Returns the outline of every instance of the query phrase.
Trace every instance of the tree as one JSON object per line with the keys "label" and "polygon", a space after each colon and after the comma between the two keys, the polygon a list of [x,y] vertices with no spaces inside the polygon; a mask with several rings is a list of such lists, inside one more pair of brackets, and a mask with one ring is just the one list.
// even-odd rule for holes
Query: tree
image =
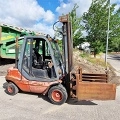
{"label": "tree", "polygon": [[71,12],[69,13],[71,22],[72,24],[72,28],[73,42],[73,47],[74,47],[79,44],[80,44],[80,39],[82,36],[82,32],[81,32],[83,28],[81,24],[82,17],[78,17],[76,13],[76,10],[79,6],[76,4],[75,4]]}
{"label": "tree", "polygon": [[[78,17],[76,13],[76,9],[79,7],[76,3],[73,8],[69,14],[70,21],[72,25],[72,31],[73,43],[73,47],[74,47],[80,44],[82,42],[80,40],[82,36],[82,32],[81,32],[83,28],[81,24],[82,18],[83,17]],[[61,35],[62,34],[58,31],[61,31],[61,26],[57,25],[59,26],[54,26],[55,34],[56,37],[60,37]],[[63,13],[62,15],[64,15]]]}
{"label": "tree", "polygon": [[115,52],[120,51],[120,7],[111,17],[110,28],[111,32],[110,32],[109,47],[111,51],[117,51]]}
{"label": "tree", "polygon": [[[90,42],[91,46],[94,50],[95,57],[96,55],[96,54],[102,51],[105,51],[107,32],[108,18],[108,12],[109,4],[109,0],[92,0],[92,2],[90,7],[88,11],[89,12],[84,13],[83,16],[84,29],[86,30],[87,34],[88,34],[86,38]],[[115,8],[116,4],[112,4],[110,7],[110,29],[109,34],[110,32],[109,40],[109,44],[113,45],[112,44],[113,42],[120,33],[116,33],[116,31],[120,31],[120,20],[118,13],[120,12],[118,11],[115,12]]]}

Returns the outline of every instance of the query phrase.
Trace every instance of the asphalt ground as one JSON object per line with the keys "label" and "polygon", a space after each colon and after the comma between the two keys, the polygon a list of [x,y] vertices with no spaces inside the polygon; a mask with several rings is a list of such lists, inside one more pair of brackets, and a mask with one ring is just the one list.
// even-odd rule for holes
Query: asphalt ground
{"label": "asphalt ground", "polygon": [[108,55],[108,56],[107,60],[112,67],[113,67],[115,72],[117,76],[120,76],[120,54],[112,54]]}
{"label": "asphalt ground", "polygon": [[51,104],[47,98],[37,94],[19,93],[17,95],[13,96],[7,95],[4,91],[3,85],[4,87],[5,85],[5,80],[4,76],[0,76],[0,120],[120,120],[120,86],[117,87],[117,89],[116,100],[104,101],[79,101],[79,102],[76,100],[69,100],[64,104],[59,106]]}

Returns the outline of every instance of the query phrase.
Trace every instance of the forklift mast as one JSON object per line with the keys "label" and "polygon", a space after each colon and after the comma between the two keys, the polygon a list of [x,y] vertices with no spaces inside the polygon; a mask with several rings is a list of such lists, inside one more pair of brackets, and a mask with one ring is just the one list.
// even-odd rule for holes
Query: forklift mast
{"label": "forklift mast", "polygon": [[63,51],[64,53],[63,52],[64,56],[65,70],[68,75],[71,71],[73,67],[73,45],[72,32],[72,28],[70,20],[68,13],[67,15],[61,16],[60,15],[59,20],[62,24],[63,23],[62,29],[63,33]]}
{"label": "forklift mast", "polygon": [[65,67],[65,73],[66,71],[65,76],[65,82],[64,84],[66,88],[68,95],[69,97],[70,95],[70,88],[71,90],[70,85],[70,72],[72,71],[73,67],[73,45],[72,32],[72,28],[69,15],[67,14],[68,15],[61,16],[60,15],[59,20],[62,24],[63,22],[62,30],[63,34],[62,32],[63,36],[63,43],[62,41],[63,45],[63,52],[64,56],[63,54],[64,58],[63,59]]}

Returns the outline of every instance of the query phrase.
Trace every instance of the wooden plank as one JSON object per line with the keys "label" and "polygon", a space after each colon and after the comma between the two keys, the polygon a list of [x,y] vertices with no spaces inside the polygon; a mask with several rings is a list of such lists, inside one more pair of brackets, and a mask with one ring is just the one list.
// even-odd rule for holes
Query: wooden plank
{"label": "wooden plank", "polygon": [[82,74],[82,76],[89,76],[93,77],[91,76],[98,77],[107,77],[107,75],[88,75],[90,74],[86,75]]}
{"label": "wooden plank", "polygon": [[103,76],[82,76],[82,78],[86,78],[90,79],[88,78],[93,79],[107,79],[106,75],[105,77]]}
{"label": "wooden plank", "polygon": [[108,83],[92,82],[79,82],[77,81],[76,89],[76,93],[78,100],[114,100],[116,95],[116,86],[117,85]]}
{"label": "wooden plank", "polygon": [[85,81],[94,81],[99,82],[97,81],[101,82],[99,81],[103,82],[107,82],[108,78],[108,75],[106,74],[95,74],[87,73],[89,74],[85,73],[87,74],[82,74],[82,80]]}
{"label": "wooden plank", "polygon": [[107,74],[103,74],[91,73],[82,73],[82,75],[86,75],[97,76],[107,76]]}
{"label": "wooden plank", "polygon": [[87,79],[89,78],[85,79],[87,78],[82,78],[82,81],[102,81],[107,82],[107,80],[105,79],[89,79],[91,78]]}

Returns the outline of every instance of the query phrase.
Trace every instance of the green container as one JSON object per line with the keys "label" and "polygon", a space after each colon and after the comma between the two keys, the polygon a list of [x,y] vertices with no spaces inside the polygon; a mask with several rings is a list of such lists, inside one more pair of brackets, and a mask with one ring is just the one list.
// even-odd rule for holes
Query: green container
{"label": "green container", "polygon": [[[3,24],[1,24],[0,27],[1,28],[0,33],[0,57],[3,58],[11,59],[15,59],[15,50],[16,42],[15,44],[16,38],[17,36],[18,38],[23,36],[26,35],[30,35],[28,34],[33,35],[34,35],[36,34],[32,31],[30,31],[16,27],[10,26]],[[18,41],[19,47],[22,45],[23,39],[22,39]]]}

